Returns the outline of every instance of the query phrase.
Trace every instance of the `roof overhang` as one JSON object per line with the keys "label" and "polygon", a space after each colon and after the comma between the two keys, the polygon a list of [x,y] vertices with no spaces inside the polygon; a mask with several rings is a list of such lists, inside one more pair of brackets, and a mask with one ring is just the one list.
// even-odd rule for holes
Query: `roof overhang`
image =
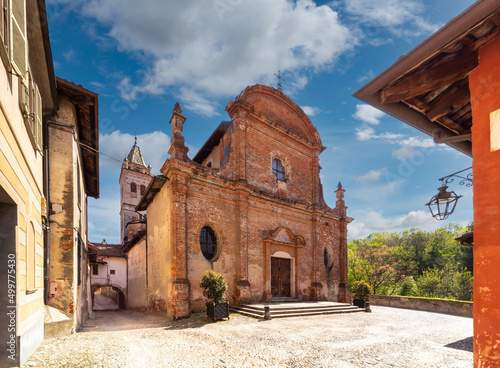
{"label": "roof overhang", "polygon": [[71,82],[57,77],[57,88],[59,93],[67,96],[75,108],[79,143],[81,152],[86,195],[96,198],[99,198],[99,132],[98,109],[98,96],[97,94]]}
{"label": "roof overhang", "polygon": [[473,5],[407,54],[402,56],[390,67],[355,93],[355,97],[420,130],[434,137],[437,142],[444,143],[472,157],[471,135],[472,117],[468,79],[469,74],[479,63],[478,50],[482,46],[500,35],[500,3],[496,0],[479,0]]}
{"label": "roof overhang", "polygon": [[142,230],[135,234],[135,235],[130,241],[125,243],[122,248],[125,253],[126,253],[136,244],[142,239],[146,236],[147,232],[146,230]]}
{"label": "roof overhang", "polygon": [[150,183],[147,188],[145,193],[136,207],[136,211],[142,211],[146,210],[149,205],[153,200],[156,195],[161,189],[165,183],[168,179],[162,175],[158,175],[153,177]]}

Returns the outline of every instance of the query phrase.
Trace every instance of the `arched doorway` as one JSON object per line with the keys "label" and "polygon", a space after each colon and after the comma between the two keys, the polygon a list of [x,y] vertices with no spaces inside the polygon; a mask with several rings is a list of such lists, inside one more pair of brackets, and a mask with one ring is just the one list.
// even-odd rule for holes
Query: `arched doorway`
{"label": "arched doorway", "polygon": [[113,310],[126,309],[125,296],[121,289],[115,286],[111,285],[92,285],[92,305],[94,311]]}

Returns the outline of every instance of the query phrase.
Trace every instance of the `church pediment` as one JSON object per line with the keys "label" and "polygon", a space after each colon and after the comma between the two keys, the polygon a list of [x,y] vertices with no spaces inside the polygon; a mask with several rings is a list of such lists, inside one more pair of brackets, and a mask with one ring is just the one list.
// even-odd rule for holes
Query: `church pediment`
{"label": "church pediment", "polygon": [[[289,133],[308,141],[320,147],[323,147],[319,134],[309,118],[298,105],[281,91],[265,85],[255,85],[246,88],[233,102],[244,102],[253,112],[262,116],[277,126],[282,128]],[[230,112],[232,104],[231,102],[226,109]]]}
{"label": "church pediment", "polygon": [[277,242],[303,246],[305,246],[305,241],[303,237],[299,235],[294,235],[292,231],[284,227],[280,227],[275,230],[268,231],[266,235],[266,239]]}

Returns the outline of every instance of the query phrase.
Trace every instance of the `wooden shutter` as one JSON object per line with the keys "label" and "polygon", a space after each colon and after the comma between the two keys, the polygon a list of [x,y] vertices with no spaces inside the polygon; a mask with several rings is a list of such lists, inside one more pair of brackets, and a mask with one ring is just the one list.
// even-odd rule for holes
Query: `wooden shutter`
{"label": "wooden shutter", "polygon": [[27,46],[26,23],[26,0],[14,0],[12,3],[12,16],[11,20],[12,38],[12,49],[11,53],[12,61],[17,70],[24,80],[26,79],[27,69]]}
{"label": "wooden shutter", "polygon": [[41,95],[38,87],[35,83],[34,86],[35,94],[34,98],[35,106],[34,110],[35,120],[35,133],[36,143],[38,150],[42,151],[43,141],[43,108]]}

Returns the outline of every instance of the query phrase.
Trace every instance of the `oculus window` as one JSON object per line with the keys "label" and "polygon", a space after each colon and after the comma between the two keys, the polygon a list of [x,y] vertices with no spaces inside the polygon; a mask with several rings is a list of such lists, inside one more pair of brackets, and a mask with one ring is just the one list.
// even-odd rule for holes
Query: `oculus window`
{"label": "oculus window", "polygon": [[215,233],[212,228],[206,226],[202,228],[200,235],[200,247],[203,254],[206,259],[210,261],[214,259],[217,253],[217,239]]}

